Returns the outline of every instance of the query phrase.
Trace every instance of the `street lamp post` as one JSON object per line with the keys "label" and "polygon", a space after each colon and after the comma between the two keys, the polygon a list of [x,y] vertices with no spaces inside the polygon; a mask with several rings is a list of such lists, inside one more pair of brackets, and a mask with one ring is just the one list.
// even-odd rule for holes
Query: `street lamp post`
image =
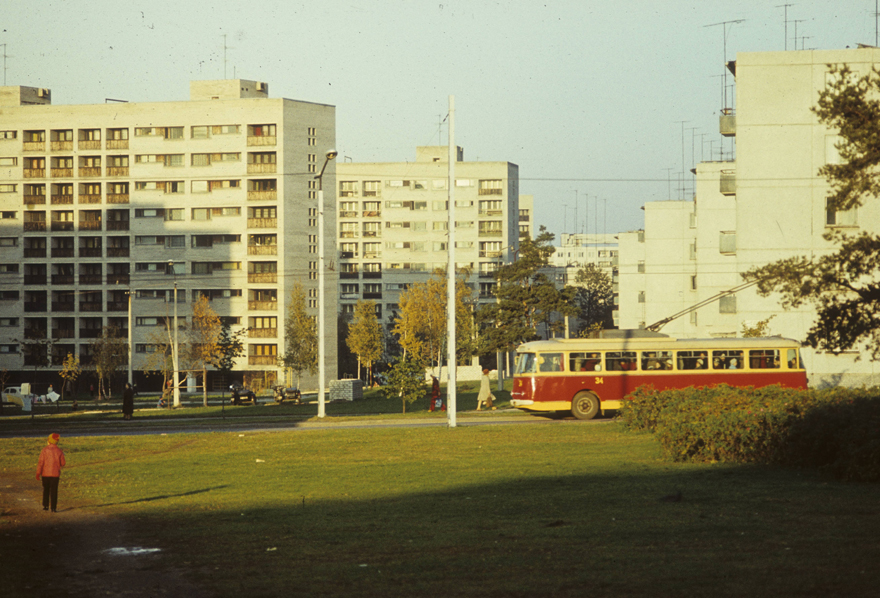
{"label": "street lamp post", "polygon": [[318,351],[319,369],[318,392],[318,418],[325,418],[325,270],[324,213],[323,176],[329,161],[336,158],[339,153],[334,149],[329,149],[325,155],[325,161],[320,171],[315,177],[318,182],[317,198],[318,204],[318,305],[319,312],[318,317]]}

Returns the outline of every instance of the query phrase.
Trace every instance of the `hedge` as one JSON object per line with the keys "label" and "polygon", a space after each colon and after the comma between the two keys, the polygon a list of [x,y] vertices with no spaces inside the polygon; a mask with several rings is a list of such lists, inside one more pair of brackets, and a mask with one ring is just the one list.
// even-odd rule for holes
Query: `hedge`
{"label": "hedge", "polygon": [[841,388],[798,390],[774,386],[759,388],[740,388],[718,385],[657,392],[651,387],[641,387],[628,397],[618,415],[629,429],[650,431],[656,435],[667,457],[680,461],[757,463],[814,468],[827,472],[842,480],[880,482],[880,387],[856,389]]}

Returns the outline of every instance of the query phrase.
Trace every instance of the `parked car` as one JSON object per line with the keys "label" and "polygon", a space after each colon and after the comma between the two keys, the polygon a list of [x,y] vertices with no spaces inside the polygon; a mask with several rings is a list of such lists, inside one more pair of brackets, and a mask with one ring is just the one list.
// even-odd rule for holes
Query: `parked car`
{"label": "parked car", "polygon": [[274,400],[279,403],[286,401],[292,402],[296,404],[301,404],[302,402],[301,392],[297,388],[285,387],[282,385],[277,385],[272,387],[274,394]]}
{"label": "parked car", "polygon": [[236,384],[230,385],[230,390],[232,391],[231,402],[234,405],[239,405],[245,403],[251,403],[255,405],[258,405],[256,394],[251,389]]}

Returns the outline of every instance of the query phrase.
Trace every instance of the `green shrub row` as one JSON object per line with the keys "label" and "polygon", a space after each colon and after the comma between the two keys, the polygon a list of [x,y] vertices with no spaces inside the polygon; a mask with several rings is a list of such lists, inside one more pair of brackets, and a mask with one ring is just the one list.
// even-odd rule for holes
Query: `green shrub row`
{"label": "green shrub row", "polygon": [[836,388],[820,390],[798,390],[773,386],[761,388],[741,388],[719,385],[658,392],[651,387],[641,387],[629,396],[618,415],[629,429],[652,431],[658,439],[666,456],[679,461],[758,463],[817,468],[843,480],[880,482],[880,387],[858,389]]}

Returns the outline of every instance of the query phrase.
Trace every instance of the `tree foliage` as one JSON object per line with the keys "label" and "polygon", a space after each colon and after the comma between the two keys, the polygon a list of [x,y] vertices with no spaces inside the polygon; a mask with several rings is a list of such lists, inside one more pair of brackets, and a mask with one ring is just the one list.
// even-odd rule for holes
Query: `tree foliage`
{"label": "tree foliage", "polygon": [[285,351],[280,360],[280,365],[293,371],[297,378],[297,388],[300,384],[303,372],[315,373],[318,368],[318,340],[317,321],[306,312],[306,294],[302,283],[295,283],[291,293],[291,299],[288,305],[287,318],[284,324],[285,328]]}
{"label": "tree foliage", "polygon": [[[359,300],[356,304],[352,321],[348,328],[347,345],[352,352],[358,356],[359,364],[363,363],[369,370],[368,382],[372,379],[372,364],[381,357],[384,347],[384,336],[376,314],[376,303],[368,300]],[[360,370],[357,375],[360,377]]]}
{"label": "tree foliage", "polygon": [[217,370],[227,377],[235,366],[236,359],[245,355],[245,345],[244,340],[247,334],[247,329],[242,329],[232,332],[230,323],[221,321],[221,328],[217,342],[217,353],[219,357],[215,363]]}
{"label": "tree foliage", "polygon": [[101,399],[110,396],[110,390],[109,383],[121,366],[126,365],[128,349],[127,341],[120,336],[118,328],[114,326],[105,326],[102,330],[102,335],[90,341],[92,364],[95,369],[98,379],[98,398]]}
{"label": "tree foliage", "polygon": [[387,380],[381,391],[385,397],[390,398],[399,397],[402,401],[402,412],[405,413],[407,404],[411,404],[416,400],[425,395],[426,389],[424,365],[411,355],[406,355],[397,360],[392,366],[386,377]]}
{"label": "tree foliage", "polygon": [[66,390],[70,389],[71,391],[74,383],[81,373],[82,372],[80,361],[73,353],[67,353],[62,365],[62,368],[58,375],[65,381],[62,385],[62,400],[63,400]]}
{"label": "tree foliage", "polygon": [[539,326],[544,325],[550,334],[564,330],[564,322],[558,317],[575,315],[577,310],[573,303],[574,290],[571,286],[558,291],[553,281],[540,270],[548,265],[550,257],[555,250],[552,244],[554,236],[542,226],[536,239],[522,238],[516,259],[511,263],[503,265],[496,271],[496,303],[481,306],[477,314],[477,321],[484,327],[481,332],[483,352],[509,351],[522,343],[540,338],[538,331]]}
{"label": "tree foliage", "polygon": [[[747,280],[756,281],[759,294],[766,296],[774,292],[782,294],[781,303],[784,308],[796,308],[804,304],[815,305],[818,317],[807,334],[806,342],[810,345],[837,354],[865,342],[873,360],[880,360],[880,236],[871,232],[849,233],[842,229],[833,229],[822,237],[838,245],[838,250],[816,257],[795,256],[752,269],[742,275]],[[857,77],[845,66],[831,66],[832,82],[822,91],[814,111],[822,122],[839,133],[840,141],[837,146],[841,159],[840,164],[826,164],[818,172],[827,178],[831,188],[826,204],[830,211],[853,210],[880,193],[880,70],[876,69],[862,77]]]}
{"label": "tree foliage", "polygon": [[574,291],[573,302],[577,309],[580,322],[580,330],[603,329],[613,328],[613,284],[610,276],[595,264],[590,263],[578,271],[575,278],[576,286]]}
{"label": "tree foliage", "polygon": [[191,323],[185,334],[185,342],[178,350],[183,366],[189,377],[191,371],[201,371],[203,386],[203,405],[207,408],[207,369],[209,365],[216,365],[222,356],[219,351],[219,339],[222,326],[219,317],[212,307],[206,296],[202,295],[192,305]]}

